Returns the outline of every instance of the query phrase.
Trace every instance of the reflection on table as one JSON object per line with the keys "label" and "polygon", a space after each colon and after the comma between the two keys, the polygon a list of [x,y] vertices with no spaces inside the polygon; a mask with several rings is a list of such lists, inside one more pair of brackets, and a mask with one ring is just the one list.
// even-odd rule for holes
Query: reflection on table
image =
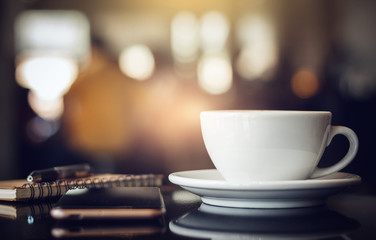
{"label": "reflection on table", "polygon": [[89,221],[82,221],[78,222],[66,221],[62,222],[60,221],[55,225],[53,227],[51,231],[51,236],[58,238],[65,237],[63,238],[92,237],[126,237],[131,238],[135,237],[159,234],[163,233],[165,230],[165,222],[163,217],[161,218],[155,219],[144,221],[146,220],[125,220],[103,221],[97,221],[93,220]]}
{"label": "reflection on table", "polygon": [[203,204],[198,208],[181,217],[171,221],[169,225],[171,231],[179,235],[197,238],[222,239],[315,239],[344,236],[360,226],[356,220],[346,217],[325,207],[304,208],[290,209],[241,209],[220,207]]}
{"label": "reflection on table", "polygon": [[162,191],[167,210],[163,221],[100,221],[85,222],[81,221],[63,222],[52,219],[47,212],[54,203],[22,203],[18,204],[2,202],[0,208],[9,212],[0,211],[0,239],[52,239],[56,238],[67,239],[109,239],[187,239],[263,239],[348,239],[355,240],[374,239],[376,235],[376,196],[373,191],[367,193],[351,190],[335,195],[329,198],[325,205],[318,207],[279,209],[241,209],[212,206],[202,203],[199,197],[176,186],[163,186]]}

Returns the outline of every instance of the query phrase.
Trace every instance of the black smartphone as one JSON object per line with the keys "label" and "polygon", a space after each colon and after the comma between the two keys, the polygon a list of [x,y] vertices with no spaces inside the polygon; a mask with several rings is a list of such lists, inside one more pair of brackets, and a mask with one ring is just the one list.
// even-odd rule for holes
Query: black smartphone
{"label": "black smartphone", "polygon": [[51,216],[56,219],[84,220],[87,219],[147,219],[159,217],[165,213],[165,206],[159,187],[113,187],[111,188],[97,188],[71,189],[64,195],[61,198],[50,211]]}

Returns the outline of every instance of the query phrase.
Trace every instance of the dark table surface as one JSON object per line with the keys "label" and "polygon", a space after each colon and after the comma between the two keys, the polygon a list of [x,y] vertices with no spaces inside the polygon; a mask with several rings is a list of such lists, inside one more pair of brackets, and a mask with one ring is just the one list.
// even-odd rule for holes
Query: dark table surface
{"label": "dark table surface", "polygon": [[[93,222],[87,223],[79,222],[69,223],[73,230],[73,234],[86,234],[90,236],[82,237],[75,236],[71,239],[119,239],[227,239],[353,239],[376,239],[376,194],[372,191],[363,191],[366,187],[362,184],[330,197],[324,206],[308,208],[290,209],[251,209],[245,210],[220,208],[202,204],[199,197],[175,186],[163,186],[162,190],[167,211],[162,219],[150,221],[137,221]],[[53,219],[47,214],[33,215],[20,213],[18,217],[14,219],[7,217],[0,217],[0,239],[53,239],[64,234],[61,230],[61,223]],[[34,212],[42,211],[49,212],[35,207]]]}

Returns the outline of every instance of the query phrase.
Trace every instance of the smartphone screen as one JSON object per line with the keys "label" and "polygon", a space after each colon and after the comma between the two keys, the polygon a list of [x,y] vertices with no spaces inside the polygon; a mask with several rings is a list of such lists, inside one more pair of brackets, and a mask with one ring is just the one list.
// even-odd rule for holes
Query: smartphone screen
{"label": "smartphone screen", "polygon": [[50,213],[53,218],[58,219],[70,219],[74,220],[89,219],[145,219],[158,217],[165,213],[165,208],[162,196],[159,187],[113,187],[111,188],[96,188],[74,189],[70,190],[64,195],[60,199]]}

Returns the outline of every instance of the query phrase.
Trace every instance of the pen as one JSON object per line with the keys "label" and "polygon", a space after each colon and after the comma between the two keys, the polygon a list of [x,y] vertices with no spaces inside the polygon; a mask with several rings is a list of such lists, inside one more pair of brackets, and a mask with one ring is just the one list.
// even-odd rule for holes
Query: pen
{"label": "pen", "polygon": [[75,164],[77,165],[72,165],[62,166],[45,169],[32,171],[27,178],[28,183],[29,182],[43,182],[52,181],[60,179],[74,178],[81,177],[85,177],[89,175],[90,173],[90,165],[88,164]]}

